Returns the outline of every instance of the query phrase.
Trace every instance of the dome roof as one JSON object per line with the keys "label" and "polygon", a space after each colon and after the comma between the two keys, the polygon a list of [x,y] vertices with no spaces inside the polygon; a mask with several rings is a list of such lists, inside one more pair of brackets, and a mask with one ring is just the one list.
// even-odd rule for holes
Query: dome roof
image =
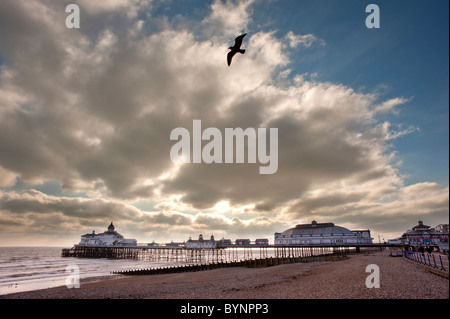
{"label": "dome roof", "polygon": [[336,226],[332,223],[318,223],[314,221],[310,224],[300,224],[281,233],[282,236],[289,237],[297,236],[314,235],[353,235],[353,232],[343,227]]}
{"label": "dome roof", "polygon": [[114,226],[112,221],[108,228],[108,232],[114,232],[115,231],[115,227]]}
{"label": "dome roof", "polygon": [[412,230],[421,230],[428,229],[431,227],[427,225],[424,225],[422,221],[420,219],[418,222],[418,225],[412,228]]}

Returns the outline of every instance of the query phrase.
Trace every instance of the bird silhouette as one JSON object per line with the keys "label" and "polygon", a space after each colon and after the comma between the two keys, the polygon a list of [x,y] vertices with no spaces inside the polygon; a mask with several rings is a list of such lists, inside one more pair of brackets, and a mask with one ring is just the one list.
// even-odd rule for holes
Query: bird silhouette
{"label": "bird silhouette", "polygon": [[246,35],[248,33],[246,33],[239,36],[235,39],[235,43],[233,47],[229,47],[229,48],[231,51],[227,54],[227,58],[228,66],[232,65],[231,64],[232,59],[235,54],[239,52],[239,53],[244,54],[246,50],[244,49],[240,49],[243,39]]}

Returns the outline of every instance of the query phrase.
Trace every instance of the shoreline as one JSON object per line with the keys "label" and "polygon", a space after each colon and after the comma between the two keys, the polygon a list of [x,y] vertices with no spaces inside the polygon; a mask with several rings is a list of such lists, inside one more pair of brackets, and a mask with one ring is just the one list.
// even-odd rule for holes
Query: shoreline
{"label": "shoreline", "polygon": [[[195,272],[155,275],[108,278],[98,281],[81,282],[80,288],[70,290],[66,286],[1,295],[0,299],[449,299],[449,280],[409,262],[402,257],[390,257],[388,251],[373,253],[350,254],[348,259],[339,261],[324,261],[289,264],[259,268],[224,268]],[[366,288],[366,278],[371,274],[365,270],[368,264],[376,264],[380,270],[380,288]]]}

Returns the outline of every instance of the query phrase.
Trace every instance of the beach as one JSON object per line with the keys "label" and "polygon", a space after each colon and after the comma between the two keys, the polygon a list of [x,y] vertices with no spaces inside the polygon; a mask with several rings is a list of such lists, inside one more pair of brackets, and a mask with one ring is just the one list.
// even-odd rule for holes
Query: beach
{"label": "beach", "polygon": [[[449,299],[449,283],[448,279],[432,273],[421,267],[406,260],[402,257],[390,257],[387,251],[349,255],[346,260],[287,264],[262,268],[226,268],[195,272],[145,276],[125,277],[81,284],[80,288],[68,289],[66,286],[5,295],[0,298],[13,299],[433,299]],[[366,279],[371,273],[366,271],[366,267],[371,264],[378,265],[380,272],[380,288],[366,288]]]}

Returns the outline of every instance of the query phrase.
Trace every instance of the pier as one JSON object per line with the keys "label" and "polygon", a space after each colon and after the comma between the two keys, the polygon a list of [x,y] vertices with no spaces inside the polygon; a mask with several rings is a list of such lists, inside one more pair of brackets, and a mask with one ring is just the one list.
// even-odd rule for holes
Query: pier
{"label": "pier", "polygon": [[126,275],[146,274],[144,275],[178,272],[184,272],[229,267],[267,267],[280,264],[325,260],[340,260],[350,254],[383,249],[383,247],[392,247],[396,245],[380,244],[352,245],[300,245],[294,246],[260,245],[250,245],[218,246],[214,248],[194,248],[163,246],[153,246],[145,245],[116,247],[112,246],[85,246],[77,245],[69,249],[63,249],[61,257],[91,258],[128,259],[145,260],[152,262],[164,262],[177,264],[172,266],[115,272]]}

